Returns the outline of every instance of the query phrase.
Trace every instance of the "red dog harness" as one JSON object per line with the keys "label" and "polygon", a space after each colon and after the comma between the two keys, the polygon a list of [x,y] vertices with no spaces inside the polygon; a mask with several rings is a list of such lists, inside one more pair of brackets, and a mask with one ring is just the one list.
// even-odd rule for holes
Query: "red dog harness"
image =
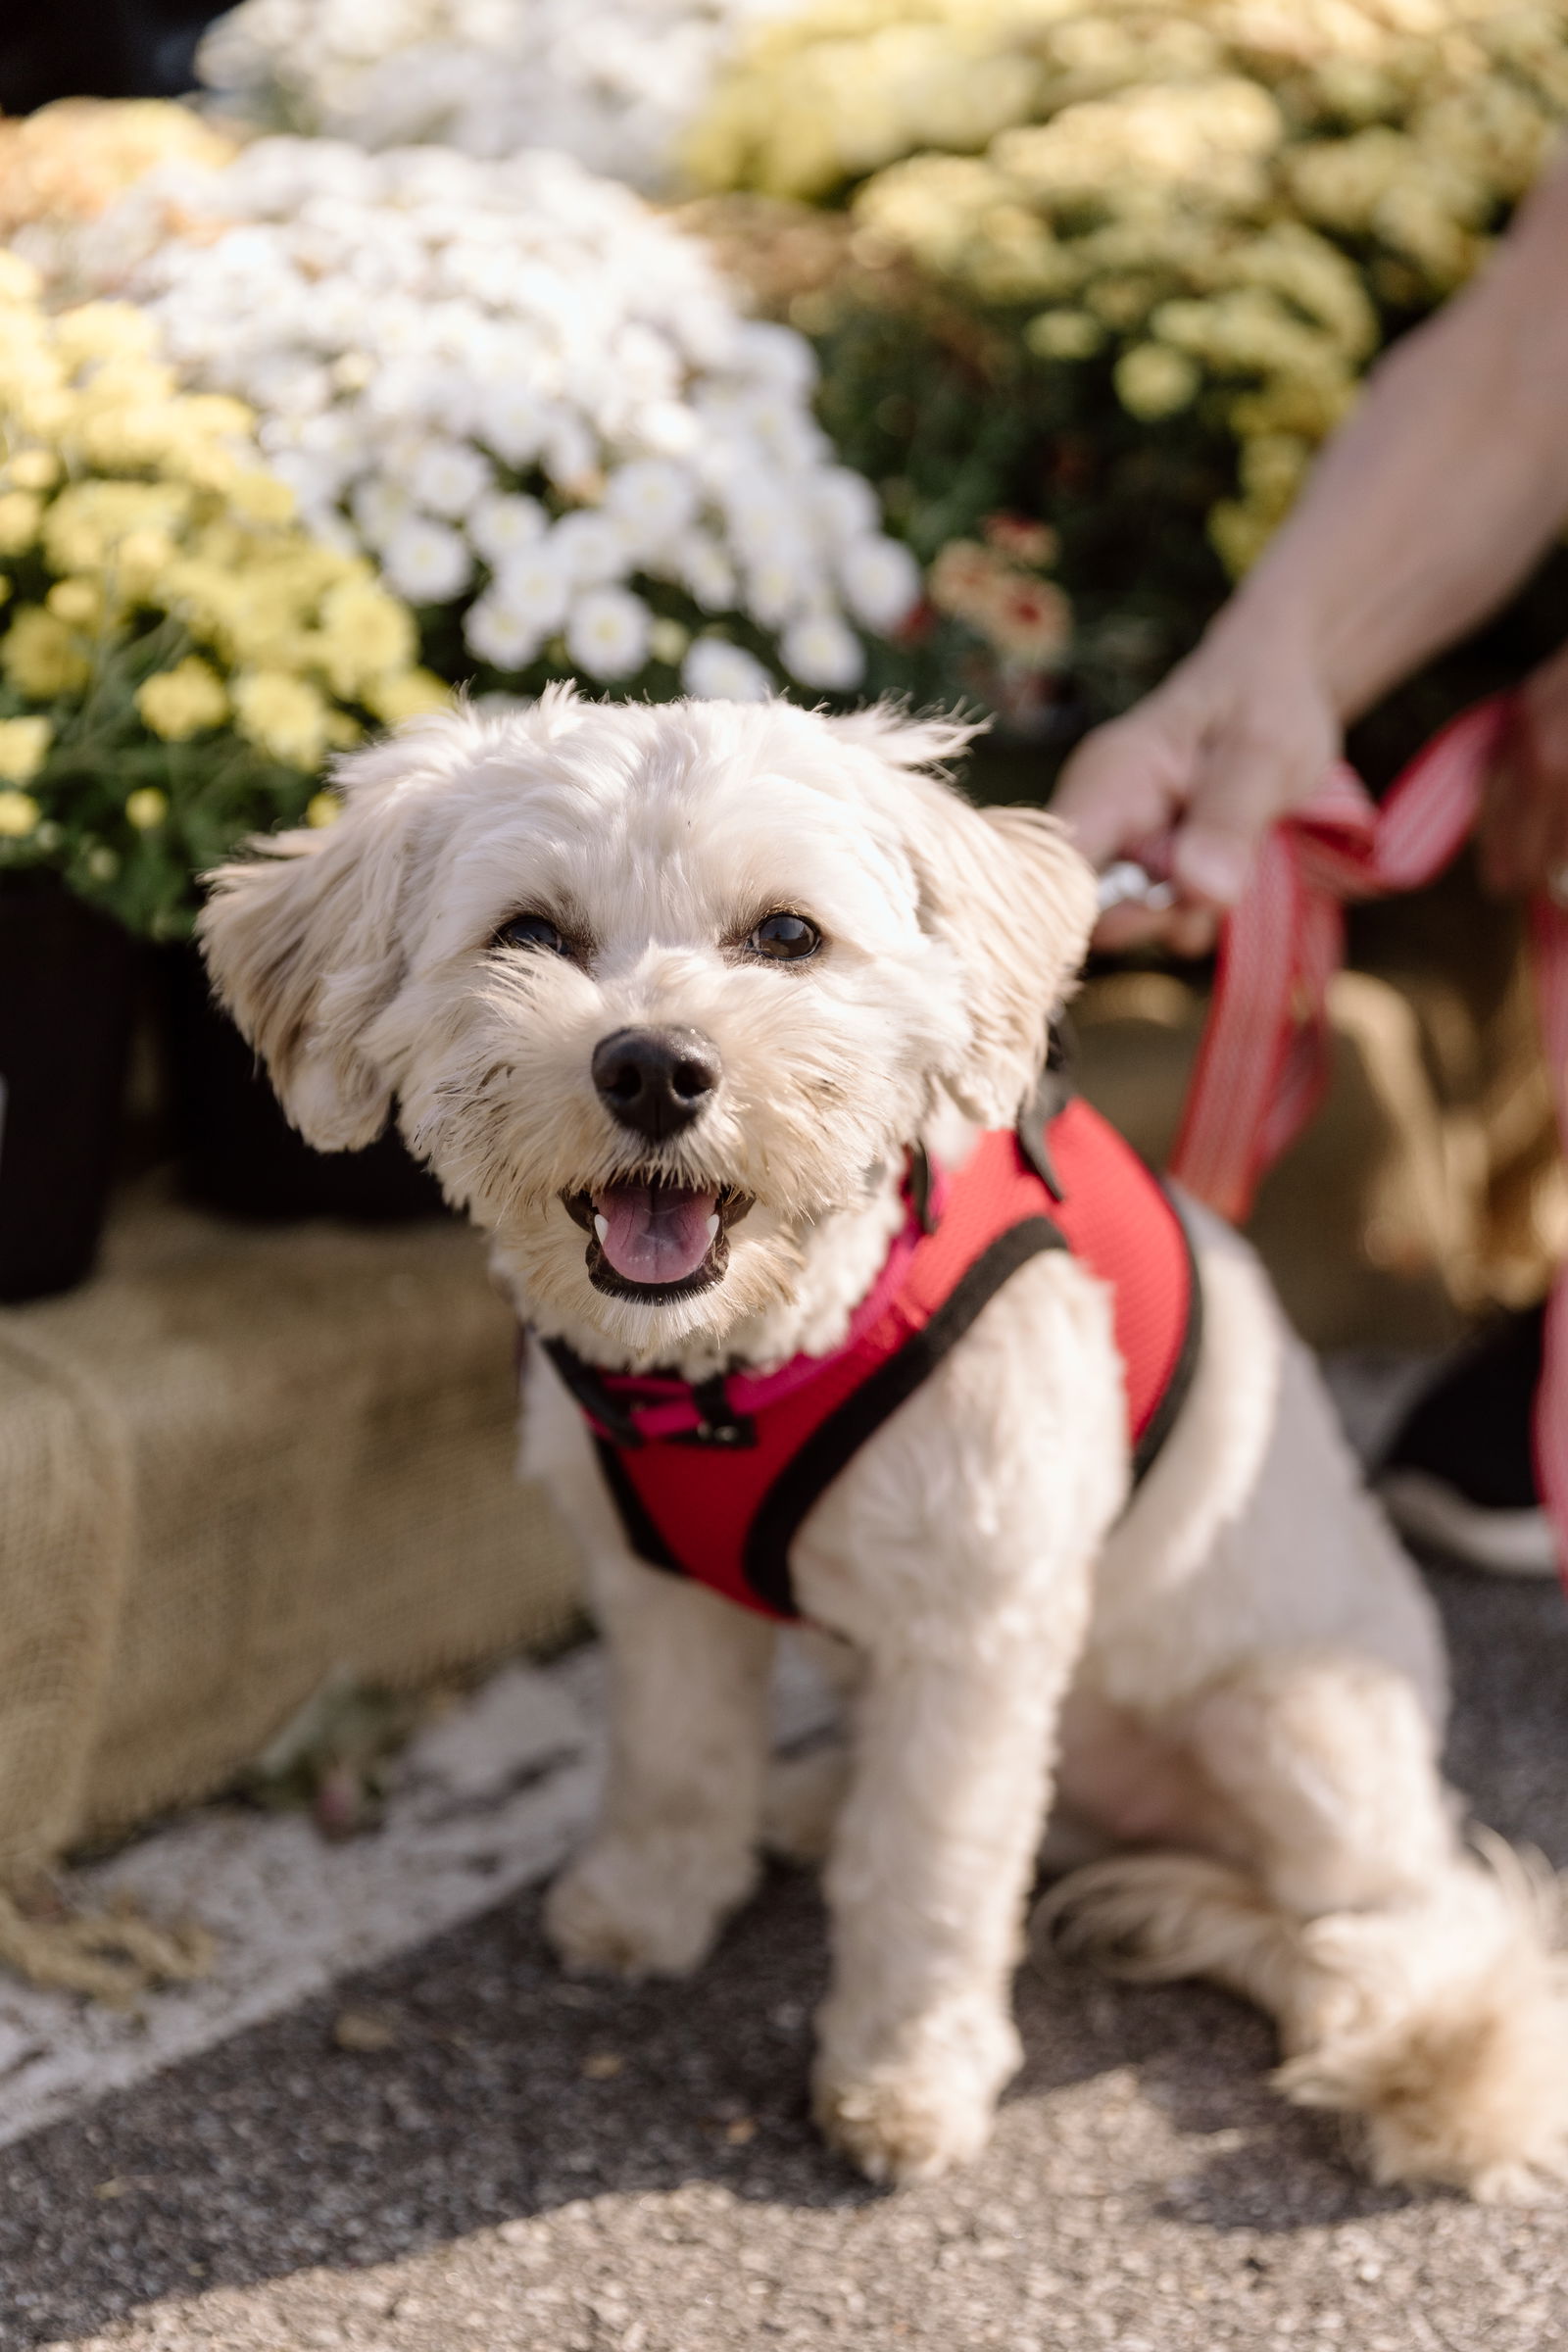
{"label": "red dog harness", "polygon": [[633,1551],[655,1566],[694,1578],[734,1601],[784,1619],[797,1615],[788,1554],[807,1513],[864,1443],[932,1372],[1014,1271],[1044,1250],[1066,1249],[1113,1290],[1115,1340],[1124,1367],[1134,1477],[1147,1472],[1175,1419],[1196,1364],[1201,1302],[1187,1234],[1166,1193],[1136,1153],[1088,1104],[1075,1098],[1054,1115],[1033,1110],[1016,1133],[988,1132],[956,1174],[933,1183],[920,1153],[906,1184],[906,1220],[841,1348],[826,1356],[800,1355],[769,1375],[728,1374],[695,1385],[675,1376],[607,1374],[556,1340],[543,1345],[592,1427],[604,1474]]}

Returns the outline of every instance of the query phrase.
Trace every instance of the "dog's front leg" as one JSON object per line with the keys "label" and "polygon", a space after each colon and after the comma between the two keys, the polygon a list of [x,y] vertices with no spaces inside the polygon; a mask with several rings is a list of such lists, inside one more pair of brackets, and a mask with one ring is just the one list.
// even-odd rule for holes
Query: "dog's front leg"
{"label": "dog's front leg", "polygon": [[1042,1640],[1027,1611],[1003,1606],[890,1632],[873,1647],[858,1715],[856,1767],[825,1880],[832,1918],[834,1980],[819,2018],[814,2108],[824,2132],[874,2180],[930,2178],[972,2158],[986,2142],[999,2093],[1019,2063],[1020,2047],[1011,2016],[1010,1987],[1046,1800],[1055,1717],[1084,1611],[1069,1584],[1057,1628]]}
{"label": "dog's front leg", "polygon": [[567,1964],[631,1974],[684,1974],[702,1962],[725,1917],[749,1894],[755,1882],[768,1729],[766,1687],[774,1635],[768,1622],[623,1553],[595,1560],[592,1592],[609,1655],[611,1754],[604,1811],[590,1844],[555,1884],[547,1907],[547,1931]]}

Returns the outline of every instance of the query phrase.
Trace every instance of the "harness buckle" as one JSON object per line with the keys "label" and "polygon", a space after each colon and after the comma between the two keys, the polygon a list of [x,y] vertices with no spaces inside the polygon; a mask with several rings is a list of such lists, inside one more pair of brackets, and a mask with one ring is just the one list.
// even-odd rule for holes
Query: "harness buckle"
{"label": "harness buckle", "polygon": [[699,1417],[696,1429],[680,1435],[674,1443],[732,1450],[755,1446],[758,1441],[755,1420],[750,1416],[736,1413],[729,1401],[725,1377],[720,1373],[692,1388],[693,1402]]}

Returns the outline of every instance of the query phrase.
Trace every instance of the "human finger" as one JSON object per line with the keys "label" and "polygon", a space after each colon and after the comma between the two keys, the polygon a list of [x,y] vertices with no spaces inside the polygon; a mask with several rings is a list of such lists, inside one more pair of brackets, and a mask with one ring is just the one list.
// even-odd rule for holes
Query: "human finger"
{"label": "human finger", "polygon": [[1294,766],[1277,744],[1247,729],[1237,728],[1218,741],[1206,758],[1185,818],[1176,831],[1172,854],[1172,874],[1185,895],[1216,909],[1233,907],[1244,894],[1263,836],[1297,797]]}
{"label": "human finger", "polygon": [[1066,763],[1052,802],[1053,811],[1065,823],[1082,853],[1097,868],[1165,830],[1184,801],[1190,784],[1197,733],[1170,699],[1156,694],[1125,717],[1105,723],[1085,739]]}

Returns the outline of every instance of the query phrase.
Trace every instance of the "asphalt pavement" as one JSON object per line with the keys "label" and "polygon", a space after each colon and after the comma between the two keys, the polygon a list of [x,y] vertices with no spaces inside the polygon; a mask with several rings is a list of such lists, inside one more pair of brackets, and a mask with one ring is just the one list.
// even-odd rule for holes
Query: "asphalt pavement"
{"label": "asphalt pavement", "polygon": [[[0,2152],[0,2346],[270,2352],[338,2345],[366,2352],[816,2352],[816,2347],[1004,2346],[1012,2352],[1173,2352],[1220,2346],[1339,2346],[1346,2352],[1539,2352],[1568,2344],[1568,2203],[1487,2211],[1450,2195],[1379,2192],[1355,2178],[1331,2120],[1287,2111],[1266,2088],[1270,2034],[1256,2014],[1203,1987],[1126,1988],[1055,1963],[1023,1971],[1018,1999],[1028,2059],[982,2163],[957,2180],[891,2194],[872,2190],[819,2145],[805,2111],[810,2011],[824,1981],[823,1918],[809,1878],[778,1871],[699,1977],[682,1986],[592,1987],[561,1981],[542,1941],[535,1889],[311,2003]],[[1436,1570],[1460,1686],[1450,1767],[1485,1818],[1568,1867],[1568,1611],[1557,1590]]]}

